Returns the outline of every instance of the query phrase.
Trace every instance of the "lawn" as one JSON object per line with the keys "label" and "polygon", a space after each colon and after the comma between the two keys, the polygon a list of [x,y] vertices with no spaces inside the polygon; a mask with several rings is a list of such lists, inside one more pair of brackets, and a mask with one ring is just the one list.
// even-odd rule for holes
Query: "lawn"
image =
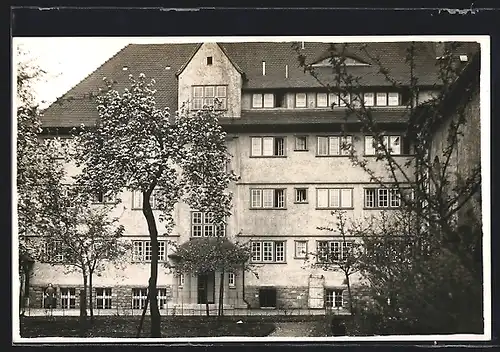
{"label": "lawn", "polygon": [[[135,338],[140,317],[124,316],[97,316],[93,326],[82,334],[78,317],[22,317],[20,321],[21,337],[104,337],[127,338]],[[241,318],[229,317],[223,317],[219,319],[215,317],[162,317],[162,337],[206,337],[229,336],[241,336],[260,337],[269,335],[276,328],[273,323],[253,319],[249,320],[242,319],[242,324],[235,323]],[[149,337],[150,319],[146,316],[142,330],[141,337]]]}

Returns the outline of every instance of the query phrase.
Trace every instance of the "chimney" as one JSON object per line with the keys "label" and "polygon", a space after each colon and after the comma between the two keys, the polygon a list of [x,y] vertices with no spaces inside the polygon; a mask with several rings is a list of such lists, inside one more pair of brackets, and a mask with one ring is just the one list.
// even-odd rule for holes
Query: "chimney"
{"label": "chimney", "polygon": [[289,74],[288,69],[288,65],[285,65],[285,78],[288,78]]}
{"label": "chimney", "polygon": [[262,75],[265,76],[266,74],[266,65],[265,61],[262,61]]}
{"label": "chimney", "polygon": [[305,49],[305,43],[303,40],[301,43],[301,49]]}

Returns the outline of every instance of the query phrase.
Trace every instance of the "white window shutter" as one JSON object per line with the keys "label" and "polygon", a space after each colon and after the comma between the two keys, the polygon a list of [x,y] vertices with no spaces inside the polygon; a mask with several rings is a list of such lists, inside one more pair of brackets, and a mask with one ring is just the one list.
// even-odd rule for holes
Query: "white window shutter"
{"label": "white window shutter", "polygon": [[340,147],[339,141],[339,137],[329,137],[329,155],[339,155],[339,145]]}
{"label": "white window shutter", "polygon": [[263,207],[266,208],[272,208],[274,205],[274,200],[273,202],[274,194],[274,190],[272,189],[264,189],[263,192]]}
{"label": "white window shutter", "polygon": [[320,208],[327,208],[328,206],[328,189],[317,189],[317,207]]}
{"label": "white window shutter", "polygon": [[338,189],[330,189],[329,192],[329,206],[337,208],[340,207],[340,190]]}
{"label": "white window shutter", "polygon": [[261,156],[262,154],[262,138],[258,137],[253,137],[252,140],[252,146],[251,155],[254,156]]}
{"label": "white window shutter", "polygon": [[347,208],[351,208],[352,206],[352,189],[342,189],[341,194],[341,203],[342,207]]}
{"label": "white window shutter", "polygon": [[270,108],[274,107],[274,94],[264,94],[264,107],[266,108]]}
{"label": "white window shutter", "polygon": [[373,143],[373,136],[365,136],[365,155],[374,155],[375,153],[375,151]]}
{"label": "white window shutter", "polygon": [[265,137],[261,140],[263,140],[263,146],[262,155],[267,156],[271,156],[273,155],[274,143],[274,138],[272,137]]}
{"label": "white window shutter", "polygon": [[317,154],[320,155],[328,155],[328,137],[326,137],[318,136],[317,150]]}
{"label": "white window shutter", "polygon": [[390,142],[391,154],[393,154],[397,155],[401,154],[401,137],[399,136],[391,136],[390,138]]}

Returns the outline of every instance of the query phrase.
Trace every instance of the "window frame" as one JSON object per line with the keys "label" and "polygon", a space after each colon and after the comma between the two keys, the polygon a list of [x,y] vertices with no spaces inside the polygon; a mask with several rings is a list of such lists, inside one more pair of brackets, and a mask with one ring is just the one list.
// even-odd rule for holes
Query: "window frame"
{"label": "window frame", "polygon": [[[287,240],[253,240],[249,243],[251,243],[251,251],[250,262],[254,263],[267,264],[286,264],[287,249],[286,246]],[[271,244],[271,251],[272,259],[265,259],[265,247],[268,247],[269,244]],[[276,244],[278,244],[281,246],[282,252],[280,256],[284,259],[277,261],[278,253]],[[259,258],[258,260],[253,259],[255,253],[254,248],[258,247],[259,249],[257,253]],[[253,246],[258,245],[259,246]]]}
{"label": "window frame", "polygon": [[[383,137],[384,143],[388,149],[390,156],[405,156],[404,150],[403,139],[403,135],[395,134],[384,134]],[[363,156],[373,156],[384,155],[384,152],[381,150],[377,150],[378,146],[373,145],[375,140],[373,135],[366,134],[368,135],[364,135],[364,145]],[[398,152],[396,152],[392,146],[394,139],[399,139]],[[367,150],[367,145],[371,145],[370,150],[370,154]],[[371,139],[371,144],[368,143],[367,139]],[[373,155],[371,152],[373,149]]]}
{"label": "window frame", "polygon": [[[110,287],[97,287],[96,290],[96,309],[111,309],[113,308],[112,302],[113,304],[112,293],[112,288]],[[99,302],[101,302],[101,308],[99,306]],[[109,291],[109,296],[107,293],[108,289]],[[103,290],[100,293],[99,290]]]}
{"label": "window frame", "polygon": [[[295,240],[294,243],[294,258],[297,259],[303,259],[307,258],[308,246],[308,241],[306,240]],[[300,243],[305,245],[305,249],[303,253],[298,253],[298,249],[297,245]]]}
{"label": "window frame", "polygon": [[[205,104],[205,100],[209,99],[213,99],[215,104],[216,99],[221,102],[220,106],[213,105],[214,110],[221,111],[228,111],[227,103],[228,99],[227,89],[228,85],[226,84],[219,84],[215,85],[191,85],[191,109],[196,111],[204,109]],[[218,96],[218,88],[225,87],[225,96]],[[213,88],[213,96],[206,95],[205,91],[208,88]],[[196,89],[201,89],[201,96],[197,96],[196,91]],[[196,103],[201,103],[201,107],[195,107],[199,105]]]}
{"label": "window frame", "polygon": [[[132,242],[132,263],[146,263],[151,262],[151,253],[152,249],[150,240],[141,240],[134,239]],[[158,262],[166,262],[167,258],[167,241],[160,240],[158,241],[159,251],[159,255]],[[136,248],[140,247],[140,255],[136,255]],[[147,248],[149,248],[149,256],[148,254]],[[136,244],[140,244],[140,246],[136,246]],[[163,246],[163,251],[162,249]]]}
{"label": "window frame", "polygon": [[[148,293],[148,288],[146,287],[133,287],[132,289],[132,293],[131,297],[132,299],[131,306],[132,304],[132,309],[144,309]],[[134,305],[135,302],[138,302],[138,305]],[[138,295],[135,295],[135,292],[138,292]]]}
{"label": "window frame", "polygon": [[[297,204],[308,204],[309,202],[308,192],[308,188],[306,187],[297,187],[295,188],[294,189],[294,196],[295,194],[294,200],[295,198],[294,203]],[[305,191],[305,196],[304,200],[299,200],[298,197],[298,192],[301,191]]]}
{"label": "window frame", "polygon": [[[343,209],[352,210],[354,201],[354,187],[316,187],[316,210]],[[327,206],[320,206],[319,201],[320,198],[317,191],[324,191],[327,190]],[[343,196],[342,192],[347,190],[351,191],[350,192],[350,206],[344,206]],[[333,190],[338,191],[339,206],[334,206],[331,204],[332,198],[332,194],[331,196]]]}
{"label": "window frame", "polygon": [[[250,188],[250,210],[286,210],[287,206],[287,195],[286,188]],[[269,191],[269,190],[273,191],[272,198],[273,196],[273,207],[265,206],[265,191]],[[260,207],[255,207],[253,204],[254,196],[254,192],[260,194]],[[279,205],[275,198],[280,197],[275,193],[279,191],[283,192],[283,206],[279,208]]]}
{"label": "window frame", "polygon": [[[298,152],[303,151],[308,151],[308,136],[306,135],[296,135],[295,138],[294,151]],[[303,139],[304,144],[304,148],[299,148],[298,141],[301,139]]]}
{"label": "window frame", "polygon": [[[343,297],[343,289],[333,288],[325,288],[325,308],[336,309],[343,308],[345,303]],[[340,300],[340,304],[338,304],[339,302]]]}
{"label": "window frame", "polygon": [[74,287],[60,287],[59,289],[60,295],[61,309],[76,309],[76,288]]}
{"label": "window frame", "polygon": [[[207,222],[207,217],[212,219],[213,213],[211,212],[204,212],[193,210],[192,209],[190,217],[190,230],[191,228],[190,236],[191,238],[216,237],[226,237],[226,224],[222,223],[218,224],[214,223],[213,220]],[[194,233],[199,231],[195,231],[195,226],[200,228],[200,236],[195,236]],[[213,235],[208,237],[206,234],[206,230],[212,228],[211,232]],[[199,216],[201,222],[195,222],[195,218]]]}
{"label": "window frame", "polygon": [[228,272],[228,287],[231,288],[236,288],[236,277],[235,273],[231,272]]}
{"label": "window frame", "polygon": [[[363,193],[364,203],[364,209],[369,210],[378,210],[385,209],[383,210],[397,209],[401,208],[402,204],[401,195],[400,189],[396,187],[365,187]],[[380,191],[386,192],[386,198],[387,205],[380,205]],[[367,198],[368,192],[372,193],[373,197],[374,198],[369,201],[373,202],[373,206],[369,206],[367,203]],[[397,205],[392,205],[396,203],[392,201],[397,200]],[[410,187],[408,190],[412,190]]]}
{"label": "window frame", "polygon": [[[316,138],[317,143],[316,144],[316,157],[350,157],[350,150],[346,150],[342,148],[342,143],[349,143],[351,147],[350,149],[354,148],[353,143],[353,139],[354,139],[353,135],[342,135],[339,134],[335,135],[317,135]],[[323,140],[326,139],[326,154],[320,153],[320,140]],[[331,143],[332,139],[337,139],[337,153],[331,153],[332,151]]]}
{"label": "window frame", "polygon": [[[344,252],[344,248],[351,246],[355,243],[354,239],[350,240],[345,240],[340,239],[336,240],[316,240],[316,263],[319,264],[331,263],[334,264],[337,262],[345,262],[347,259],[346,255]],[[320,247],[325,247],[327,251],[326,254],[320,252]],[[335,257],[330,260],[330,256]],[[349,246],[346,245],[349,244]]]}
{"label": "window frame", "polygon": [[[249,153],[250,158],[283,158],[287,157],[287,140],[286,136],[270,136],[264,135],[266,136],[250,136],[250,155]],[[264,141],[272,138],[272,146],[273,150],[271,155],[264,155]],[[259,149],[261,154],[254,154],[254,140],[260,140],[260,145]],[[282,140],[282,154],[278,154],[279,148],[277,148],[277,142],[278,138]]]}

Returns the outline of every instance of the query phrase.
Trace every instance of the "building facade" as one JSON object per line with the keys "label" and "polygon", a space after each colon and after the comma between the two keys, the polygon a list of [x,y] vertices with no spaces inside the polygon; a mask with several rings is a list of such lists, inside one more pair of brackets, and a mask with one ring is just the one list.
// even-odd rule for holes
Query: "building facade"
{"label": "building facade", "polygon": [[[400,207],[399,196],[390,188],[381,188],[358,166],[354,165],[342,145],[347,141],[377,175],[390,181],[382,162],[377,162],[371,135],[365,132],[354,114],[350,114],[337,93],[328,89],[298,65],[297,56],[302,53],[313,64],[321,82],[331,84],[330,43],[300,42],[295,50],[290,42],[252,42],[246,43],[159,44],[135,44],[127,46],[73,88],[45,111],[42,120],[46,136],[67,136],[71,128],[81,124],[92,125],[98,119],[94,97],[106,78],[113,80],[118,91],[126,86],[129,74],[136,76],[142,73],[156,81],[157,105],[170,107],[173,112],[185,104],[194,110],[213,104],[215,97],[220,103],[221,123],[228,135],[227,143],[232,159],[230,167],[241,178],[229,187],[234,196],[232,215],[228,220],[224,235],[234,241],[251,242],[252,260],[257,266],[258,277],[249,272],[225,273],[225,308],[286,308],[315,309],[334,308],[339,313],[348,313],[348,299],[344,275],[337,271],[324,271],[305,260],[308,253],[327,246],[341,258],[345,244],[337,233],[318,229],[336,223],[331,210],[341,209],[354,219]],[[133,249],[125,266],[110,265],[102,274],[94,278],[94,306],[99,310],[126,314],[142,308],[146,298],[151,250],[147,225],[141,210],[140,195],[123,191],[120,204],[113,211],[125,228],[125,239],[132,241]],[[168,236],[160,236],[160,267],[158,277],[160,310],[199,308],[207,302],[216,306],[219,295],[219,274],[197,275],[176,272],[167,265],[173,249],[169,242],[181,244],[193,238],[212,236],[219,231],[210,221],[210,215],[194,211],[184,204],[179,204],[174,210],[175,230]],[[404,85],[397,88],[380,73],[379,68],[362,50],[351,49],[347,54],[346,67],[361,79],[364,103],[371,108],[373,116],[384,129],[393,154],[402,163],[411,157],[411,146],[403,134],[408,117],[409,93]],[[78,272],[65,272],[64,267],[36,261],[30,282],[29,305],[33,309],[48,306],[44,291],[50,283],[55,287],[55,308],[78,310],[82,278]],[[419,78],[418,103],[432,98],[437,80],[436,63],[440,46],[434,43],[419,43],[415,69]],[[369,48],[398,80],[409,85],[409,68],[405,61],[405,49],[409,43],[368,43]],[[78,171],[74,165],[67,165],[68,176]],[[463,55],[471,55],[467,45]],[[95,203],[113,201],[100,198]]]}

